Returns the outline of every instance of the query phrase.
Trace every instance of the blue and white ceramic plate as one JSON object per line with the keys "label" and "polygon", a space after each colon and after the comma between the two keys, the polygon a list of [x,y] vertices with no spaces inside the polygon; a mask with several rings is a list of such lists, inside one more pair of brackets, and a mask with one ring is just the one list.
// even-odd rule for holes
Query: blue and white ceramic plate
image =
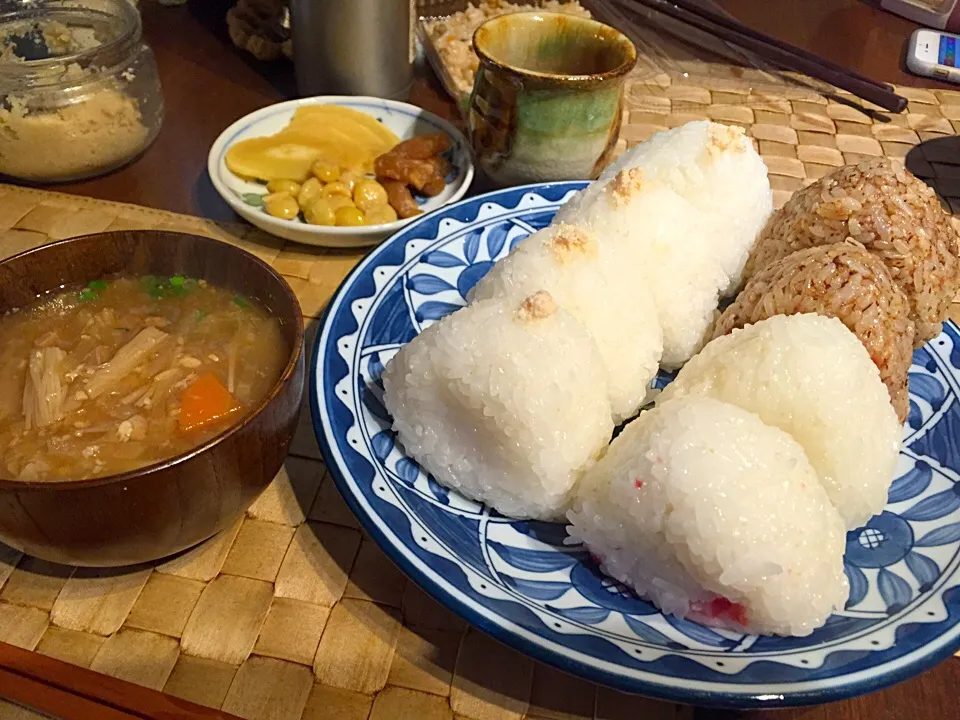
{"label": "blue and white ceramic plate", "polygon": [[910,378],[911,408],[897,473],[885,512],[848,535],[845,565],[852,589],[848,605],[808,638],[749,637],[667,617],[600,572],[582,548],[565,546],[563,525],[509,520],[436,484],[398,445],[381,400],[380,373],[391,356],[422,329],[465,304],[466,291],[522,238],[549,223],[558,206],[584,183],[557,183],[510,189],[459,202],[414,223],[375,249],[348,277],[328,308],[312,364],[312,412],[325,460],[344,497],[368,531],[407,574],[447,606],[500,640],[562,669],[620,689],[688,703],[733,706],[814,704],[872,691],[914,675],[954,652],[960,645],[960,332],[951,322],[941,336],[916,352]]}

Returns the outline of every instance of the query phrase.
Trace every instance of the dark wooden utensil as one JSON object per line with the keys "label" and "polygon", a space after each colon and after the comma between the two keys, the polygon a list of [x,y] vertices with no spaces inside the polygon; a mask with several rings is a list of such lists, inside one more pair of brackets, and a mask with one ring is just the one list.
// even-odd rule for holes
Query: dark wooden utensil
{"label": "dark wooden utensil", "polygon": [[730,18],[702,7],[691,0],[599,0],[611,4],[626,12],[637,12],[641,6],[661,13],[739,47],[756,53],[784,68],[798,71],[842,89],[891,112],[899,113],[907,108],[907,99],[895,93],[893,88],[807,51],[754,30]]}
{"label": "dark wooden utensil", "polygon": [[0,695],[21,705],[63,720],[240,720],[235,715],[200,705],[14,646],[0,642]]}

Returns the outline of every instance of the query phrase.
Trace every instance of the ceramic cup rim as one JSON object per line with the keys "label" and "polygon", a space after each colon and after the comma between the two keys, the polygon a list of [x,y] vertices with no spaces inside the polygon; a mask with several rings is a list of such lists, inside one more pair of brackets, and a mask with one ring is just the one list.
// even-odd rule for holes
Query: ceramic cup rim
{"label": "ceramic cup rim", "polygon": [[[506,73],[519,78],[566,85],[592,85],[619,78],[631,71],[637,62],[637,50],[633,42],[620,30],[591,18],[585,18],[562,13],[537,10],[497,16],[482,23],[475,31],[472,38],[474,50],[482,63],[486,63]],[[608,36],[611,43],[619,46],[624,52],[625,60],[614,68],[599,73],[573,74],[549,73],[518,67],[492,56],[484,47],[484,35],[491,33],[491,26],[502,23],[506,24],[516,22],[521,17],[538,16],[542,18],[563,18],[567,22],[574,22],[600,29]]]}

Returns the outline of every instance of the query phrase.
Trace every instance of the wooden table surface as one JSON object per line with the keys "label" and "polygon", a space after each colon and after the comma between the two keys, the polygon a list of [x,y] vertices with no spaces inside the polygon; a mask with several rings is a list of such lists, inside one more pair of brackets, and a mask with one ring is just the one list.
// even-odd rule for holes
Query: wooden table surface
{"label": "wooden table surface", "polygon": [[[226,34],[224,19],[229,0],[193,0],[185,7],[165,8],[150,0],[141,1],[146,37],[157,56],[167,107],[166,119],[158,140],[136,163],[107,177],[54,188],[61,191],[220,219],[234,219],[232,212],[217,196],[205,171],[208,148],[222,129],[243,115],[271,103],[295,97],[292,68],[289,63],[262,64],[235,50]],[[754,27],[818,53],[879,80],[930,88],[955,88],[907,74],[902,65],[905,43],[916,25],[877,9],[878,3],[849,0],[719,0],[728,11]],[[953,658],[911,680],[873,695],[824,706],[784,711],[724,712],[696,710],[695,718],[776,718],[780,720],[960,720],[957,690],[960,685],[960,659]],[[441,115],[453,117],[453,108],[433,79],[426,75],[418,80],[411,100]]]}
{"label": "wooden table surface", "polygon": [[[226,33],[224,16],[232,0],[191,0],[189,5],[175,8],[160,7],[155,0],[142,0],[145,37],[156,53],[168,112],[158,139],[135,164],[106,177],[55,188],[68,192],[221,219],[234,219],[232,211],[217,195],[206,174],[207,153],[214,140],[227,125],[262,106],[296,97],[291,63],[261,63],[234,49]],[[957,87],[913,76],[901,68],[906,40],[916,25],[857,0],[720,0],[720,4],[746,23],[880,80],[923,87],[951,89]],[[431,75],[418,79],[410,100],[442,116],[452,118],[455,110]]]}

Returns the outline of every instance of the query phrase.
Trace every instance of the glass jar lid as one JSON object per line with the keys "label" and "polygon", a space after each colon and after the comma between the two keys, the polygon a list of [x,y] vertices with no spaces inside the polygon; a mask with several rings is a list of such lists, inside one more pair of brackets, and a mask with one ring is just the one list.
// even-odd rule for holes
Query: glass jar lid
{"label": "glass jar lid", "polygon": [[140,42],[142,30],[139,13],[129,0],[19,0],[11,5],[5,4],[0,16],[0,94],[28,88],[67,86],[74,85],[82,75],[88,82],[98,75],[111,73],[128,61],[131,54]]}

